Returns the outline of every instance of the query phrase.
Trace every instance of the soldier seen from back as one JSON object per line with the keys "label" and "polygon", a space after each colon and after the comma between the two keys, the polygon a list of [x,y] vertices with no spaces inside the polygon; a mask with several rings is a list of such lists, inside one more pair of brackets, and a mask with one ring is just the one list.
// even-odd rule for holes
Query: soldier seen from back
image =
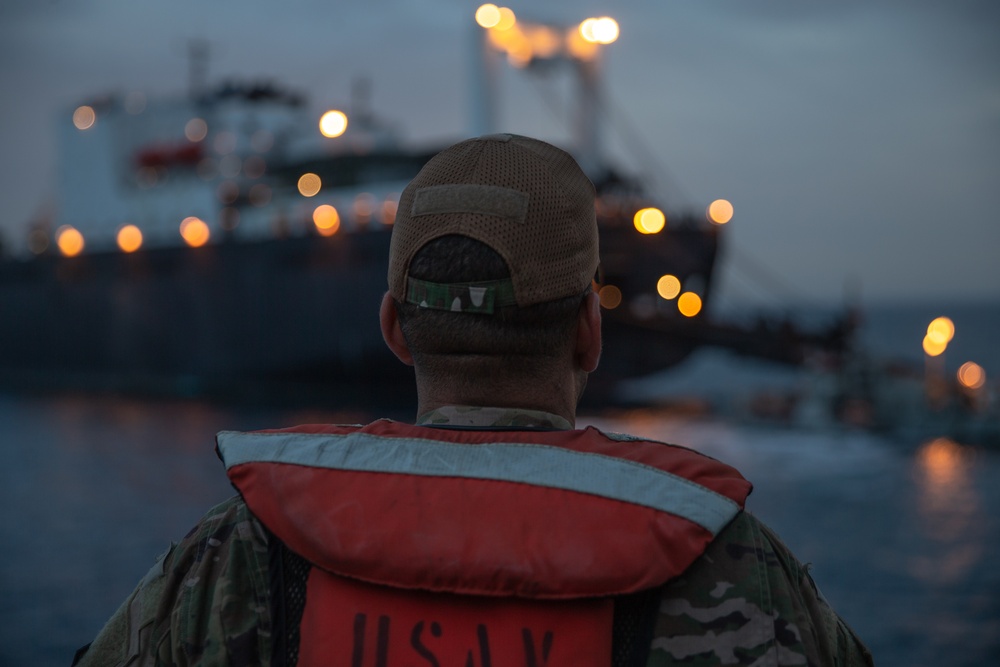
{"label": "soldier seen from back", "polygon": [[492,135],[458,143],[433,158],[403,192],[393,232],[380,329],[396,357],[414,367],[419,398],[416,425],[382,419],[363,426],[311,425],[271,431],[218,434],[218,450],[239,495],[211,510],[185,538],[162,556],[90,646],[76,656],[79,665],[399,666],[524,667],[644,665],[871,665],[870,653],[825,601],[804,567],[769,529],[742,508],[752,486],[734,468],[683,447],[575,426],[577,404],[601,354],[601,314],[593,284],[599,259],[594,187],[568,154],[544,142],[514,135]]}

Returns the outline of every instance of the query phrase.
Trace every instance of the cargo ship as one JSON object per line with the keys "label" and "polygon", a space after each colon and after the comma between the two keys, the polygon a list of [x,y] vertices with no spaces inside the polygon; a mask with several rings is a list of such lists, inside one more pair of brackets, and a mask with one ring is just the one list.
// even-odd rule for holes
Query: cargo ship
{"label": "cargo ship", "polygon": [[[211,87],[196,73],[186,95],[156,101],[135,93],[87,100],[68,113],[60,128],[60,203],[52,219],[36,221],[29,231],[30,258],[0,260],[0,381],[8,386],[120,391],[240,398],[332,397],[361,400],[410,400],[413,389],[406,369],[385,348],[378,329],[378,306],[384,289],[389,240],[400,191],[430,157],[446,145],[412,147],[367,108],[365,85],[356,86],[350,114],[331,109],[316,122],[301,94],[267,83],[226,82]],[[602,157],[599,138],[601,92],[596,68],[601,48],[617,30],[606,17],[563,28],[522,22],[498,9],[496,18],[477,15],[481,68],[471,135],[497,130],[489,111],[494,68],[504,59],[526,69],[567,62],[581,82],[573,152],[597,187],[606,352],[592,383],[591,397],[607,397],[618,381],[672,366],[701,344],[716,343],[787,362],[803,355],[802,346],[776,335],[756,336],[712,323],[707,317],[723,225],[733,214],[725,201],[695,216],[660,205]],[[204,72],[195,47],[193,73]]]}

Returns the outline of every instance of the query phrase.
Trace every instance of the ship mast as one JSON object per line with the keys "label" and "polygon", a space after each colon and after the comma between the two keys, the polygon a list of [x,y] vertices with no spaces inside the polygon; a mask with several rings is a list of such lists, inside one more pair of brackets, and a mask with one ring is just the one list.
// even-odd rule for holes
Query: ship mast
{"label": "ship mast", "polygon": [[192,101],[199,101],[206,91],[208,62],[209,58],[209,45],[206,39],[191,39],[188,44],[189,68],[189,96]]}
{"label": "ship mast", "polygon": [[470,71],[470,105],[469,124],[470,136],[480,136],[494,133],[498,131],[496,115],[499,69],[501,64],[499,52],[490,45],[486,30],[475,24],[470,32],[472,57]]}
{"label": "ship mast", "polygon": [[578,154],[577,159],[586,173],[594,174],[604,165],[601,130],[602,125],[601,121],[604,112],[599,70],[599,62],[596,57],[592,59],[579,59],[575,62],[578,79],[579,102],[576,109],[575,133]]}

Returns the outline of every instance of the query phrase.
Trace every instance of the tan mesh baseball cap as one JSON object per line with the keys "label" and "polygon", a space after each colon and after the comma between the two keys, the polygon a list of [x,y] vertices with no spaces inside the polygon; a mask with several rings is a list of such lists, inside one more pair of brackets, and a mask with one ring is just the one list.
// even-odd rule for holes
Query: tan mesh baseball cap
{"label": "tan mesh baseball cap", "polygon": [[428,242],[441,236],[457,234],[485,243],[503,257],[509,268],[515,303],[523,307],[581,294],[595,277],[599,261],[594,186],[568,153],[540,140],[509,134],[497,134],[467,140],[449,147],[430,160],[401,194],[391,239],[388,275],[389,291],[398,302],[408,301],[408,268],[415,253]]}

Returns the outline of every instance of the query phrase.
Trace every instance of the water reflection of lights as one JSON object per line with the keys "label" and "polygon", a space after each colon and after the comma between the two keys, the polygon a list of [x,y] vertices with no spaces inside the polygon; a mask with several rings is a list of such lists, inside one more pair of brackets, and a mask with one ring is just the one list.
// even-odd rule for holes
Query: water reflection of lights
{"label": "water reflection of lights", "polygon": [[982,545],[975,532],[982,520],[979,515],[981,503],[971,476],[974,450],[965,447],[947,438],[938,438],[924,444],[916,454],[917,509],[922,530],[932,539],[941,544],[946,550],[935,555],[916,558],[911,562],[911,571],[921,578],[941,583],[953,582],[978,564],[982,551]]}
{"label": "water reflection of lights", "polygon": [[922,446],[918,453],[918,463],[929,481],[929,485],[938,488],[955,484],[964,466],[962,446],[947,438],[938,438]]}

